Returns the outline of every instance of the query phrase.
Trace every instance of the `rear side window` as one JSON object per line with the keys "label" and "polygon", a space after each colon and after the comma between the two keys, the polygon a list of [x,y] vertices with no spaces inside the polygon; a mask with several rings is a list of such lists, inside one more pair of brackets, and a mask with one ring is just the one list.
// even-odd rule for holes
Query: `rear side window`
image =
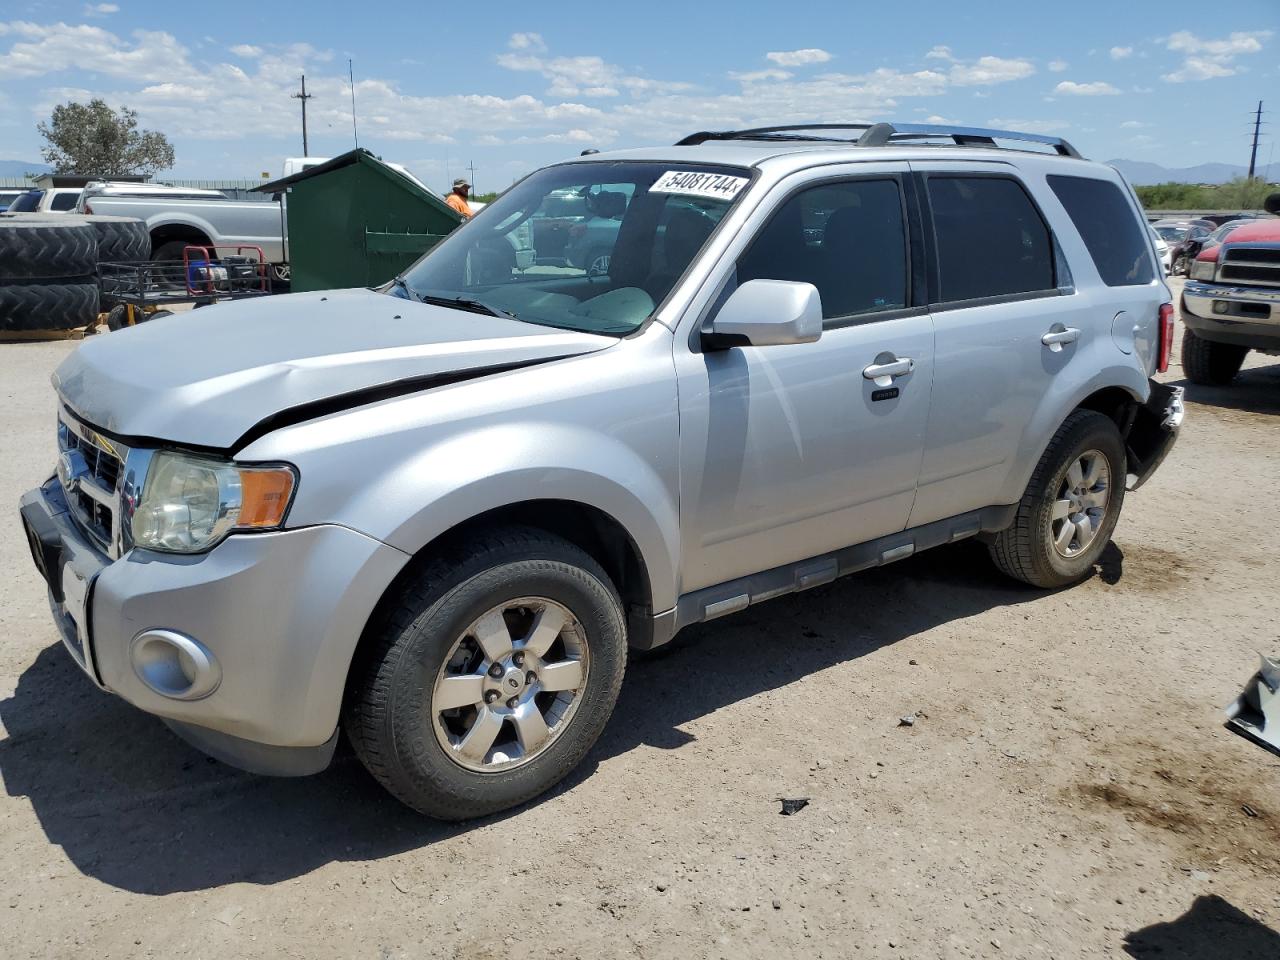
{"label": "rear side window", "polygon": [[817,287],[821,299],[824,319],[876,313],[904,308],[908,301],[907,238],[901,190],[897,181],[867,179],[826,184],[803,190],[786,201],[764,227],[738,263],[737,280],[768,279],[808,282]]}
{"label": "rear side window", "polygon": [[1081,236],[1104,283],[1110,286],[1145,285],[1154,279],[1149,240],[1120,187],[1113,182],[1090,178],[1053,175],[1047,177],[1049,185],[1063,205]]}
{"label": "rear side window", "polygon": [[1055,290],[1054,268],[1055,256],[1050,232],[1024,189],[1014,180],[1001,177],[932,176],[928,178],[939,270],[939,302],[950,302]]}
{"label": "rear side window", "polygon": [[57,211],[66,211],[71,210],[75,207],[80,195],[79,192],[65,192],[55,194],[51,202],[50,209]]}

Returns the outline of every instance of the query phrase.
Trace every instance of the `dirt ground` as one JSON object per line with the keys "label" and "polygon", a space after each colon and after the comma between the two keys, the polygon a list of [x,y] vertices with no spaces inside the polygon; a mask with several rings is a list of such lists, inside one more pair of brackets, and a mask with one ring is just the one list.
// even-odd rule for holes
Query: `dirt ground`
{"label": "dirt ground", "polygon": [[[1280,472],[1280,363],[1255,356],[1232,388],[1193,388],[1182,440],[1152,483],[1131,498],[1097,576],[1072,589],[1046,594],[1001,579],[978,544],[963,543],[693,629],[664,656],[632,660],[617,713],[587,763],[558,790],[521,810],[462,826],[420,820],[383,794],[348,753],[320,777],[281,781],[250,776],[205,759],[152,719],[91,687],[59,644],[15,517],[18,495],[47,476],[54,457],[54,400],[47,377],[72,344],[23,344],[0,347],[0,539],[0,774],[0,956],[19,957],[623,957],[1049,957],[1280,958],[1280,760],[1223,731],[1221,710],[1255,669],[1257,649],[1280,652],[1280,540],[1275,533],[1276,482]],[[779,816],[780,796],[811,798],[796,816]]]}

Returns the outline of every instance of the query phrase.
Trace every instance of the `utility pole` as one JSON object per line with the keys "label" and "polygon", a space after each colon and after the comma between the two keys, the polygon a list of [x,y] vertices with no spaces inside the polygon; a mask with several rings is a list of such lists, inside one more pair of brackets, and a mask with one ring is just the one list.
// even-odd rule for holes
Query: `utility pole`
{"label": "utility pole", "polygon": [[356,114],[356,101],[353,74],[352,61],[349,57],[348,63],[349,69],[349,80],[351,91],[353,134],[353,139],[355,148],[359,147]]}
{"label": "utility pole", "polygon": [[470,161],[468,165],[469,170],[471,175],[471,186],[473,195],[476,191],[474,181],[475,177],[474,171],[475,169],[474,162]]}
{"label": "utility pole", "polygon": [[1255,174],[1262,110],[1263,101],[1259,100],[1255,116],[1255,126],[1253,135],[1251,156],[1248,173],[1248,178],[1250,181],[1254,179]]}
{"label": "utility pole", "polygon": [[291,95],[292,98],[301,100],[302,116],[303,156],[305,157],[309,155],[307,132],[306,113],[306,101],[314,97],[306,93],[305,82],[305,73],[301,77],[301,92]]}

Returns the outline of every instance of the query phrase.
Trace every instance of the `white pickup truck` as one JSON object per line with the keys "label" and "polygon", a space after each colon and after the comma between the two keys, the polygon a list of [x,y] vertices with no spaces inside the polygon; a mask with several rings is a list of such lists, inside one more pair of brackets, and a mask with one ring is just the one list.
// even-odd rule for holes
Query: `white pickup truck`
{"label": "white pickup truck", "polygon": [[274,280],[288,281],[289,271],[284,242],[284,219],[280,203],[267,200],[242,201],[230,199],[222,191],[149,184],[96,181],[86,185],[76,208],[77,212],[133,217],[146,222],[151,237],[153,260],[180,260],[186,245],[247,246],[260,247],[266,260],[272,264]]}

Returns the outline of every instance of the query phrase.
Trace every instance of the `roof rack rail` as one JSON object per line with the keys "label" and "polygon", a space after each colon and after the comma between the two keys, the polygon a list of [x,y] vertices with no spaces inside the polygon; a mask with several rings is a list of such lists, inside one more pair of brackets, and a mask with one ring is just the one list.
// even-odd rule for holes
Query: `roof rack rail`
{"label": "roof rack rail", "polygon": [[[883,123],[828,124],[796,124],[717,132],[705,131],[692,134],[677,142],[677,146],[689,146],[715,140],[791,140],[844,142],[866,147],[942,138],[961,146],[998,147],[997,140],[1033,143],[1051,147],[1060,156],[1083,159],[1082,155],[1064,138],[1016,131],[929,124]],[[806,135],[804,131],[861,131],[856,138],[815,135]]]}

